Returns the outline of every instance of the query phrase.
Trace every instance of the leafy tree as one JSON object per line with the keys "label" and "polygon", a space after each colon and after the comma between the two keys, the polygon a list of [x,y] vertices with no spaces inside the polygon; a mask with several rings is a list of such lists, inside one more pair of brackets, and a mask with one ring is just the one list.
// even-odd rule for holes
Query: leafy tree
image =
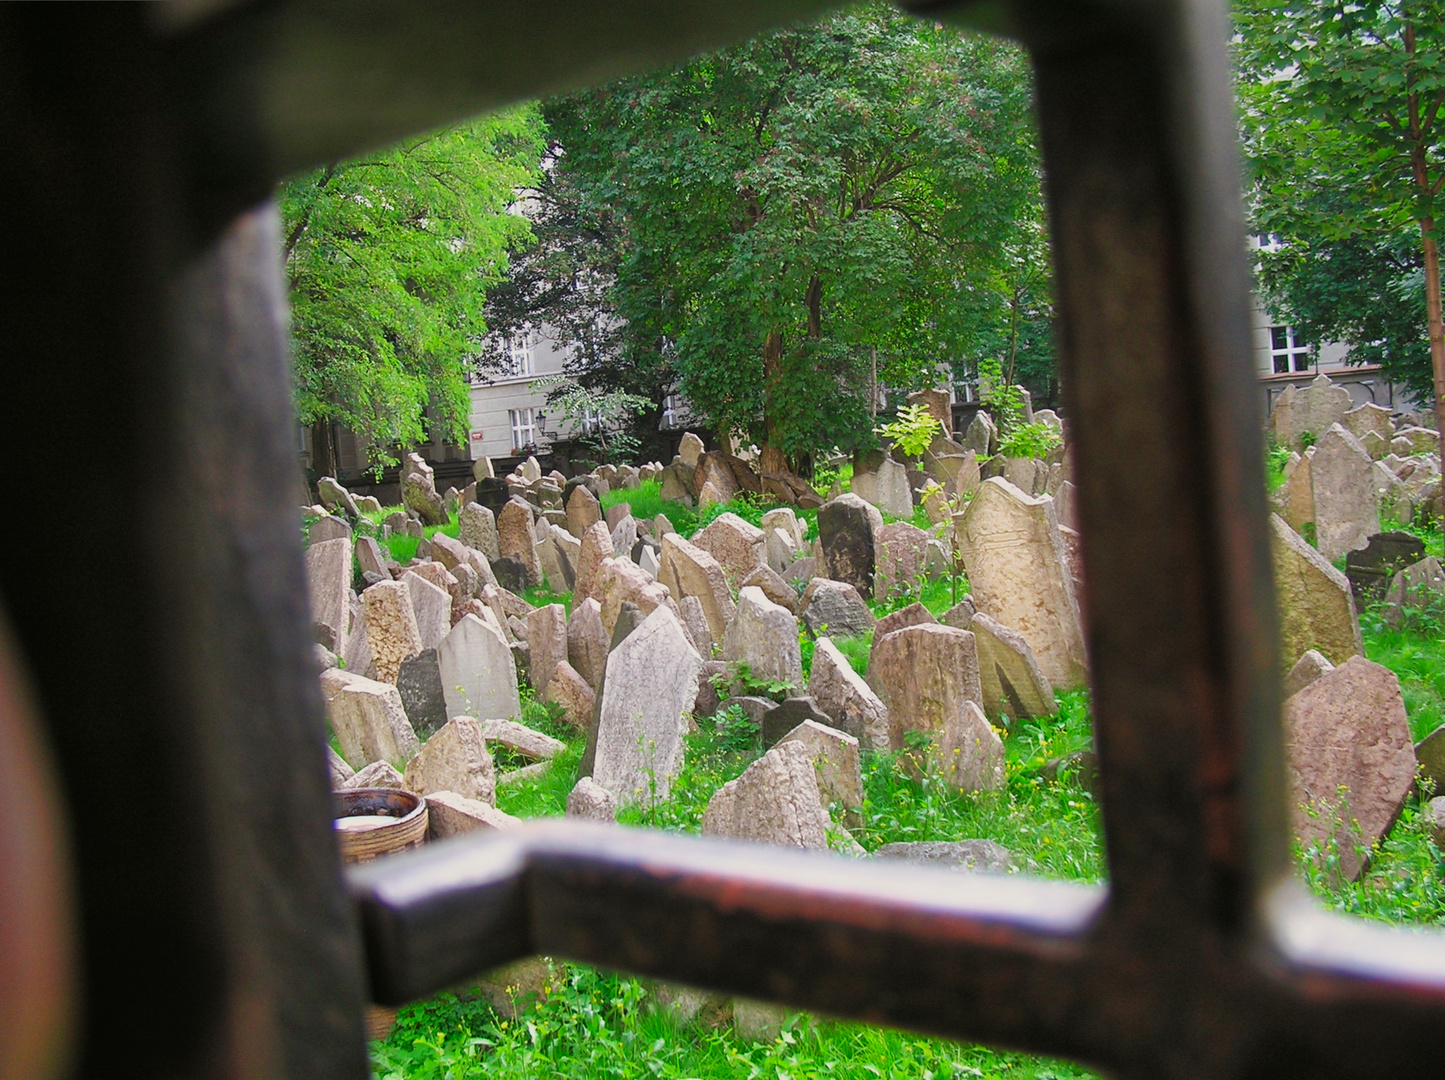
{"label": "leafy tree", "polygon": [[[1299,290],[1282,290],[1307,314],[1327,310],[1314,301],[1351,290],[1350,267],[1373,276],[1355,299],[1398,297],[1410,275],[1395,243],[1405,225],[1415,228],[1438,423],[1445,415],[1445,324],[1442,320],[1436,204],[1445,176],[1439,127],[1445,103],[1445,0],[1244,0],[1237,10],[1245,142],[1255,177],[1256,221],[1260,231],[1279,235],[1297,250],[1276,265],[1284,272],[1292,266],[1305,276]],[[1370,326],[1339,322],[1356,361],[1386,357],[1403,364],[1420,353],[1409,346],[1410,318],[1394,304],[1391,316]]]}
{"label": "leafy tree", "polygon": [[518,192],[535,178],[543,146],[541,116],[533,106],[418,137],[368,157],[333,164],[282,184],[280,195],[297,380],[297,407],[301,422],[311,425],[318,472],[335,471],[334,426],[354,430],[374,462],[393,460],[393,448],[427,441],[426,414],[442,435],[456,438],[464,431],[469,408],[468,377],[479,340],[487,329],[481,312],[487,286],[503,278],[508,248],[527,236],[527,220],[508,211]]}
{"label": "leafy tree", "polygon": [[979,344],[985,323],[1005,321],[1006,296],[993,282],[1008,276],[1005,252],[1024,248],[1038,215],[1039,187],[1027,61],[1017,48],[995,39],[968,36],[883,8],[868,5],[815,25],[786,29],[667,70],[549,103],[544,114],[563,152],[552,169],[575,191],[581,219],[598,220],[602,205],[614,215],[601,278],[609,279],[607,321],[627,328],[612,341],[620,362],[655,374],[659,386],[672,380],[723,434],[740,433],[763,446],[763,471],[805,467],[815,448],[871,441],[870,384],[876,358],[878,379],[894,385],[921,385]]}

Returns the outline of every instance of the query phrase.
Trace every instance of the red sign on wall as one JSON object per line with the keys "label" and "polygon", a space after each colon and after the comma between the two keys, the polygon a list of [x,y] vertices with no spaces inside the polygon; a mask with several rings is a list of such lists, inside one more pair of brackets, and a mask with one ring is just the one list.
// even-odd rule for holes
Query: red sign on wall
{"label": "red sign on wall", "polygon": [[484,436],[482,431],[478,430],[471,430],[470,435],[471,441],[478,442],[483,441]]}

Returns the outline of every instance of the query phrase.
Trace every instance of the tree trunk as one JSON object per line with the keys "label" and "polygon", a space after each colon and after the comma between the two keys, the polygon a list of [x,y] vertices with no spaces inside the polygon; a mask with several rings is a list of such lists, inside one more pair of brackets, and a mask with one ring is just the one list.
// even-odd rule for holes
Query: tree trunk
{"label": "tree trunk", "polygon": [[773,389],[781,376],[782,366],[783,341],[781,331],[774,329],[767,336],[764,347],[764,442],[761,453],[760,473],[786,472],[786,461],[781,446],[781,424],[778,416]]}
{"label": "tree trunk", "polygon": [[312,469],[318,479],[324,476],[336,477],[336,456],[333,437],[332,425],[329,421],[317,420],[311,427]]}
{"label": "tree trunk", "polygon": [[1434,387],[1436,427],[1437,432],[1445,433],[1445,320],[1442,316],[1441,280],[1438,245],[1434,235],[1434,218],[1424,218],[1419,222],[1422,229],[1428,327]]}

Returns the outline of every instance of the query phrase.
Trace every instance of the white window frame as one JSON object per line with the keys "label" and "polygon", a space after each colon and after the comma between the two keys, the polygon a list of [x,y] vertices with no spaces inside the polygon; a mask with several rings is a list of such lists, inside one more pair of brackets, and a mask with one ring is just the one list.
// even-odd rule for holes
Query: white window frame
{"label": "white window frame", "polygon": [[539,424],[536,410],[530,406],[526,408],[509,410],[509,419],[512,435],[512,447],[514,451],[536,445]]}
{"label": "white window frame", "polygon": [[515,378],[534,375],[534,342],[531,334],[525,333],[520,336],[506,338],[508,357],[507,376]]}
{"label": "white window frame", "polygon": [[[1275,374],[1291,374],[1310,370],[1312,366],[1308,345],[1299,341],[1292,326],[1269,326],[1270,342],[1271,372]],[[1276,346],[1276,331],[1283,331],[1285,342],[1283,347]],[[1280,371],[1279,364],[1282,358],[1284,362],[1284,369]]]}
{"label": "white window frame", "polygon": [[673,430],[680,426],[677,418],[677,414],[681,406],[681,396],[677,394],[669,394],[664,397],[661,420],[661,426],[663,430]]}

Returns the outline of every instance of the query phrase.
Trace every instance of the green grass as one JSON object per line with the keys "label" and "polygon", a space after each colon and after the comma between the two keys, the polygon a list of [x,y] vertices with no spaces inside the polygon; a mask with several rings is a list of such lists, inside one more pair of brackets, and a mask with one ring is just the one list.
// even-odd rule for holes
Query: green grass
{"label": "green grass", "polygon": [[541,1004],[517,1021],[505,1020],[476,994],[450,993],[404,1010],[391,1039],[374,1047],[374,1062],[379,1080],[534,1080],[540,1078],[647,1080],[799,1080],[831,1076],[846,1080],[929,1080],[946,1077],[1015,1078],[1019,1080],[1073,1080],[1094,1075],[1072,1064],[855,1024],[792,1017],[778,1038],[765,1042],[746,1042],[729,1029],[677,1024],[667,1013],[655,1009],[651,983],[578,966],[554,964]]}
{"label": "green grass", "polygon": [[[696,511],[680,503],[663,501],[660,494],[661,484],[657,481],[645,481],[638,488],[610,490],[600,501],[604,510],[624,502],[630,505],[633,517],[650,522],[659,513],[665,514],[682,537],[690,538],[724,513],[733,513],[759,528],[762,515],[780,505],[765,497],[743,494],[725,504],[718,504]],[[807,524],[809,537],[816,537],[816,510],[793,507],[796,516]]]}
{"label": "green grass", "polygon": [[1370,606],[1361,615],[1361,627],[1366,657],[1391,669],[1399,678],[1413,737],[1417,742],[1445,722],[1445,628],[1436,614],[1409,611],[1406,623],[1399,629],[1391,629],[1385,622],[1378,606]]}

